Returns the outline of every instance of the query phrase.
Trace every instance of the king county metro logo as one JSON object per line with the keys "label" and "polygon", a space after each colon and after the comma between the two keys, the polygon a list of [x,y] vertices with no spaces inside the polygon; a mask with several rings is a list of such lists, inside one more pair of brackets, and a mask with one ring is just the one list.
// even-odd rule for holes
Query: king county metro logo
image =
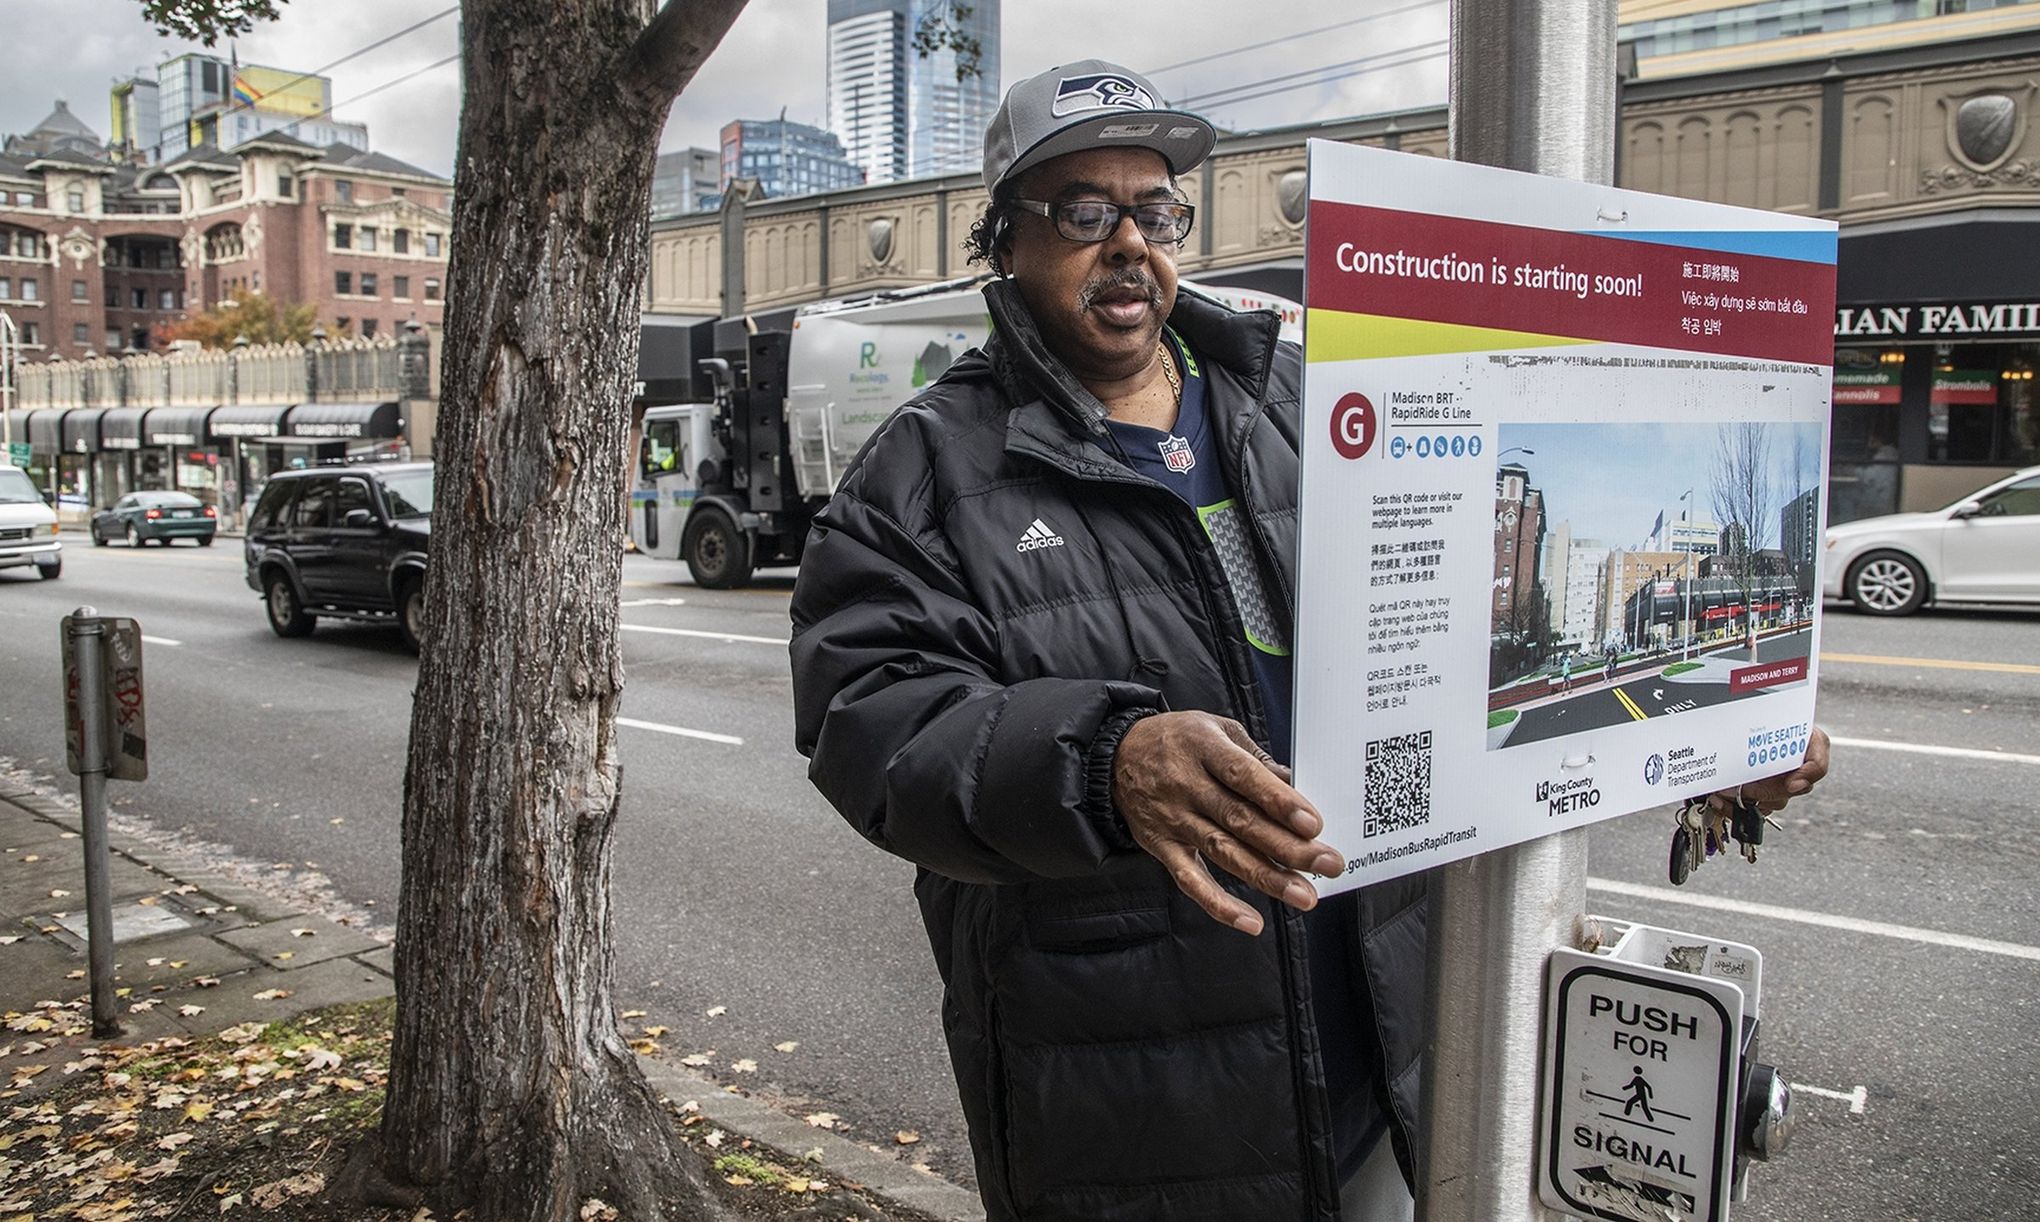
{"label": "king county metro logo", "polygon": [[1644,777],[1647,784],[1655,786],[1662,780],[1665,769],[1665,761],[1661,754],[1653,753],[1646,761],[1644,767]]}
{"label": "king county metro logo", "polygon": [[1098,74],[1063,79],[1059,84],[1051,110],[1052,116],[1058,117],[1089,110],[1114,107],[1138,110],[1157,109],[1151,95],[1135,82],[1123,76],[1112,74]]}

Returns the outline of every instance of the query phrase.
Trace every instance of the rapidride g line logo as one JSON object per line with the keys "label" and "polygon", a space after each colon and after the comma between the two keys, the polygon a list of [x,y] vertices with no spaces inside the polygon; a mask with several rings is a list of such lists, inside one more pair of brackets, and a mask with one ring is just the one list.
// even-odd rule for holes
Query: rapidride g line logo
{"label": "rapidride g line logo", "polygon": [[1337,454],[1349,460],[1357,460],[1368,452],[1375,440],[1378,430],[1377,414],[1370,400],[1360,393],[1354,392],[1340,397],[1331,415],[1331,439]]}

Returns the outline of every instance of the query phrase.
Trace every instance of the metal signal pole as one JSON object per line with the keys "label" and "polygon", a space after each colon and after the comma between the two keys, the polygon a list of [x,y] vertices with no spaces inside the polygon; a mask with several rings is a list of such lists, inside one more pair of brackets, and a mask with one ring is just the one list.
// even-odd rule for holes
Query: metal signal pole
{"label": "metal signal pole", "polygon": [[[1553,1217],[1537,1200],[1534,1170],[1544,969],[1553,948],[1581,944],[1587,872],[1587,833],[1581,828],[1456,862],[1431,873],[1429,1027],[1418,1215],[1424,1222],[1528,1222]],[[1616,0],[1453,0],[1450,73],[1450,142],[1454,159],[1603,184],[1612,179],[1616,141]]]}

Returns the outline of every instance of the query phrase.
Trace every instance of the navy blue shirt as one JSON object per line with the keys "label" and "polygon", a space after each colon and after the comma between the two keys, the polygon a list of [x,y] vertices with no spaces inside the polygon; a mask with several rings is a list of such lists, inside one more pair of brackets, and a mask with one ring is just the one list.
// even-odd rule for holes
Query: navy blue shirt
{"label": "navy blue shirt", "polygon": [[[1206,382],[1195,356],[1172,330],[1165,334],[1184,384],[1175,428],[1165,431],[1117,421],[1106,422],[1121,455],[1133,469],[1175,493],[1197,514],[1214,546],[1242,617],[1253,674],[1266,714],[1271,755],[1288,765],[1292,746],[1293,663],[1288,633],[1289,616],[1275,613],[1249,533],[1251,528],[1228,486],[1206,410]],[[1313,1011],[1322,1047],[1341,1183],[1355,1174],[1386,1127],[1374,1080],[1376,1038],[1365,1020],[1367,1006],[1360,985],[1357,897],[1352,891],[1321,900],[1306,917]]]}

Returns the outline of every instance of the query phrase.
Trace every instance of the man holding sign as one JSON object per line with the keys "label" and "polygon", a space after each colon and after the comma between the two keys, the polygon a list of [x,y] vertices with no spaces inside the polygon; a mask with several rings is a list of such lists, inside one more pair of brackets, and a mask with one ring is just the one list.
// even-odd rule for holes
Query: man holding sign
{"label": "man holding sign", "polygon": [[[1163,107],[1145,78],[1089,60],[1014,85],[987,132],[984,179],[992,197],[969,245],[1000,277],[985,288],[994,336],[900,409],[870,443],[815,526],[792,604],[797,741],[816,784],[859,833],[920,867],[916,888],[945,992],[942,1012],[989,1218],[1002,1219],[1372,1219],[1410,1216],[1425,968],[1423,882],[1417,875],[1320,900],[1312,878],[1345,871],[1315,807],[1289,784],[1301,360],[1268,313],[1238,314],[1177,288],[1175,258],[1195,219],[1176,184],[1216,142],[1204,120]],[[1759,795],[1779,803],[1820,776],[1813,765]]]}

